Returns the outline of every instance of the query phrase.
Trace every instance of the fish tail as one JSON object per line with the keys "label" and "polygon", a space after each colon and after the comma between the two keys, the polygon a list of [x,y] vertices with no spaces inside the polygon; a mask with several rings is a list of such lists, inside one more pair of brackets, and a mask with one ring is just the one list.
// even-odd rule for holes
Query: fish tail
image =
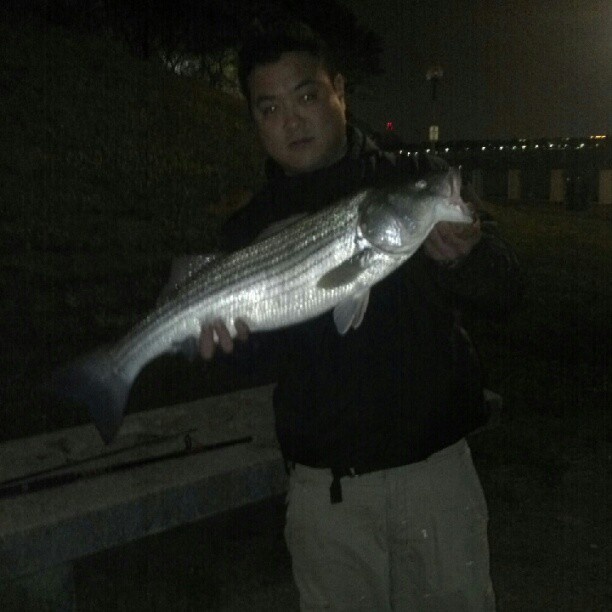
{"label": "fish tail", "polygon": [[77,362],[57,370],[52,377],[52,392],[60,398],[86,406],[90,416],[105,443],[112,442],[122,422],[125,409],[132,381],[124,378],[116,372],[113,361],[107,353],[98,352],[88,356]]}

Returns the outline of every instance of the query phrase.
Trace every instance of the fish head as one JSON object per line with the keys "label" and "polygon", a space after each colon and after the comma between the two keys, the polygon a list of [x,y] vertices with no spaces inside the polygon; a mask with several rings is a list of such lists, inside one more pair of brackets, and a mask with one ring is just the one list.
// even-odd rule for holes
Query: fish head
{"label": "fish head", "polygon": [[432,172],[425,176],[382,189],[372,189],[361,203],[359,227],[364,238],[376,248],[387,253],[401,255],[411,254],[418,249],[436,223],[440,221],[446,221],[458,223],[472,223],[473,219],[471,211],[460,195],[461,179],[459,170],[452,168],[448,170]]}

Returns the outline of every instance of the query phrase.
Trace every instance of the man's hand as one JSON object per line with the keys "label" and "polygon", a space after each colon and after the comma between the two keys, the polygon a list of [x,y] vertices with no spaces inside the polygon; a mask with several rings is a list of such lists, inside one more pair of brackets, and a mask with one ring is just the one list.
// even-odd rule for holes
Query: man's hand
{"label": "man's hand", "polygon": [[[226,326],[221,320],[217,320],[211,325],[203,326],[201,332],[199,343],[200,353],[205,360],[211,360],[215,353],[217,342],[224,353],[228,354],[232,352],[234,348],[234,342]],[[235,325],[237,333],[236,339],[243,341],[247,341],[249,334],[249,327],[241,320],[236,318]]]}
{"label": "man's hand", "polygon": [[445,262],[452,263],[468,255],[481,238],[481,230],[480,221],[477,220],[473,223],[468,225],[455,223],[443,222],[437,223],[423,244],[424,249],[428,256],[439,262]]}
{"label": "man's hand", "polygon": [[[445,222],[438,222],[423,244],[425,252],[434,260],[445,263],[453,263],[468,255],[481,238],[481,227],[480,222],[477,217],[472,224],[461,224]],[[481,200],[470,183],[462,186],[461,195],[463,199],[474,213],[481,206]]]}

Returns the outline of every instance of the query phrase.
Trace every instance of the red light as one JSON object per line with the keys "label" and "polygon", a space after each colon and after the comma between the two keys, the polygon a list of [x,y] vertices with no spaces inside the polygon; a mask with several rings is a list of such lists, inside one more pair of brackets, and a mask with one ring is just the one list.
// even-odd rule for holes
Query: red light
{"label": "red light", "polygon": [[386,124],[386,127],[387,131],[393,131],[394,129],[394,124],[392,121],[388,121]]}

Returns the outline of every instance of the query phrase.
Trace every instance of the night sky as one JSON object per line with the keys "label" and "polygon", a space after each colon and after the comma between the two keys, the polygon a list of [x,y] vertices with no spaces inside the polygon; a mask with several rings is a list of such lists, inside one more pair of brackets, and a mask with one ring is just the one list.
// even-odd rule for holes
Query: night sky
{"label": "night sky", "polygon": [[382,36],[385,44],[383,60],[385,75],[373,80],[371,91],[355,95],[350,101],[353,113],[376,130],[382,130],[387,121],[392,121],[399,136],[410,142],[426,140],[432,115],[431,87],[424,76],[431,65],[439,64],[444,72],[438,88],[438,114],[441,140],[463,139],[565,137],[612,133],[612,0],[502,0],[481,2],[465,0],[344,0],[361,22]]}

